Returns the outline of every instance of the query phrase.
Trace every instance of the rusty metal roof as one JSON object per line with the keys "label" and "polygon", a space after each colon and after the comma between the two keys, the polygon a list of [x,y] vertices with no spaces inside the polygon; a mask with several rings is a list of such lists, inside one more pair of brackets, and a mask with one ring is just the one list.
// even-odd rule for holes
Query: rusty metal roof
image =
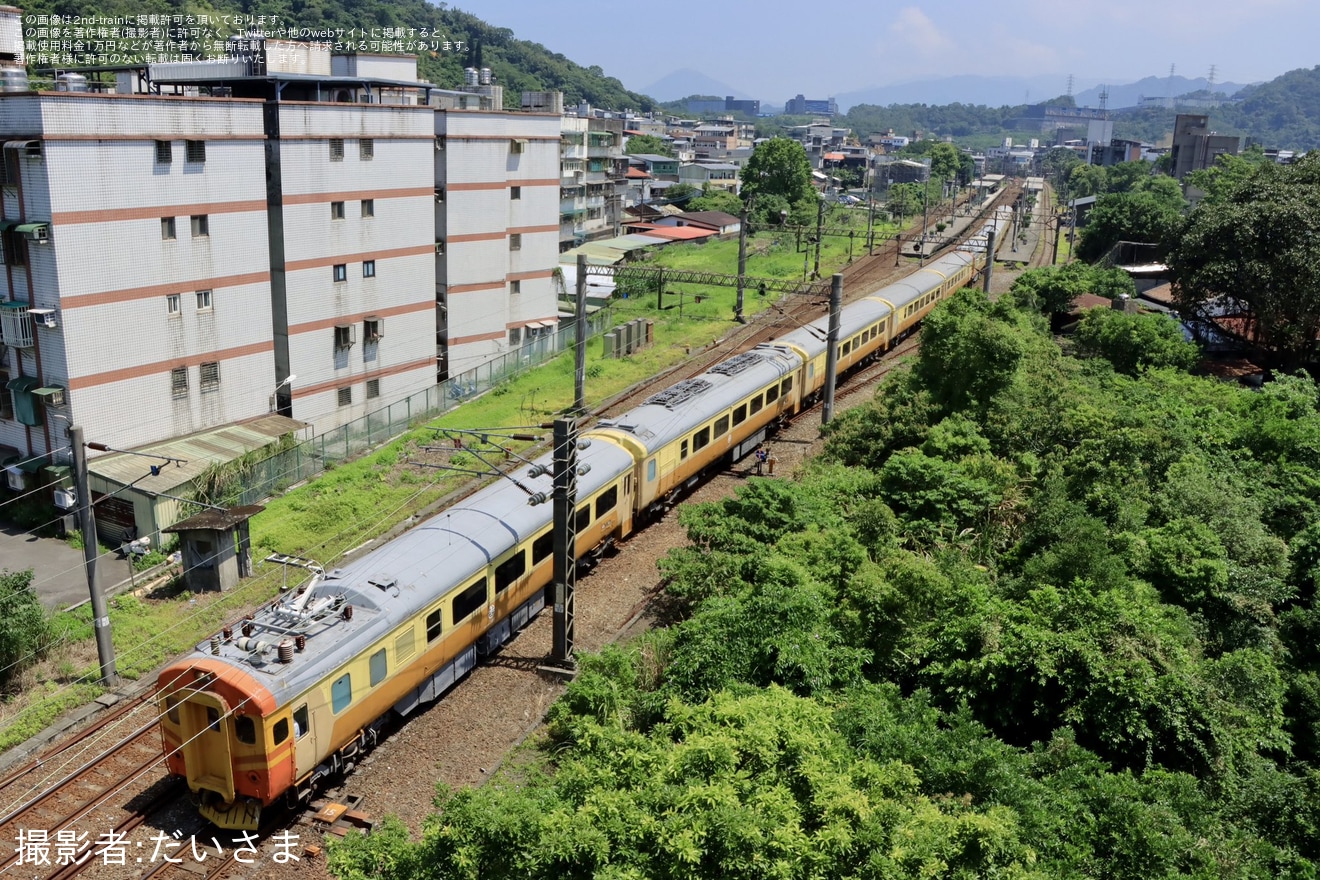
{"label": "rusty metal roof", "polygon": [[[89,460],[89,472],[110,482],[125,485],[133,484],[135,489],[148,493],[156,492],[172,494],[175,489],[190,482],[215,464],[233,461],[247,453],[273,444],[279,437],[306,428],[306,423],[272,413],[241,423],[226,425],[192,435],[146,445],[132,451],[140,454],[109,453]],[[185,464],[157,461],[143,455],[155,454],[184,460]],[[160,467],[159,475],[150,475],[153,463]]]}
{"label": "rusty metal roof", "polygon": [[193,530],[228,530],[254,516],[266,508],[262,505],[245,505],[222,510],[208,510],[161,529],[162,532],[171,533]]}

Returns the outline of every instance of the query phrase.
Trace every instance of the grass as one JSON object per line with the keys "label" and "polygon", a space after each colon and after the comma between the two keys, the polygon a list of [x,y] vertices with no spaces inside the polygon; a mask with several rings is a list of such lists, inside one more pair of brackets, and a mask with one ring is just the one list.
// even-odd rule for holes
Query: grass
{"label": "grass", "polygon": [[[444,497],[470,478],[416,465],[446,459],[423,448],[437,443],[437,428],[480,428],[541,424],[567,409],[573,402],[573,356],[571,351],[436,419],[430,420],[378,450],[331,468],[316,479],[266,502],[266,509],[250,521],[255,558],[276,552],[313,557],[329,568],[344,552],[386,532],[397,523]],[[165,588],[143,597],[124,595],[111,599],[109,613],[120,676],[131,681],[150,675],[167,660],[189,650],[245,610],[277,596],[285,576],[280,567],[258,563],[256,575],[229,592],[192,595]],[[654,345],[627,357],[605,360],[600,339],[588,342],[588,403],[600,402],[688,358],[690,349],[721,338],[733,328],[734,289],[683,285],[683,315],[679,317],[677,294],[666,297],[665,309],[656,310],[654,295],[619,300],[615,308],[620,323],[642,316],[654,321]],[[24,690],[0,704],[0,751],[31,737],[67,711],[87,703],[101,693],[90,606],[54,616],[60,640],[47,658],[24,673]],[[802,254],[796,251],[793,236],[771,230],[749,237],[748,275],[800,278]],[[699,244],[685,243],[662,248],[652,265],[736,274],[737,240]],[[822,244],[821,269],[824,276],[847,263],[848,239],[827,236]],[[836,227],[860,216],[854,256],[863,255],[866,213],[836,207],[826,221]],[[752,286],[746,294],[745,311],[749,316],[767,307],[772,297],[760,298]],[[877,242],[894,229],[877,226]],[[527,443],[508,443],[512,449],[526,448]]]}

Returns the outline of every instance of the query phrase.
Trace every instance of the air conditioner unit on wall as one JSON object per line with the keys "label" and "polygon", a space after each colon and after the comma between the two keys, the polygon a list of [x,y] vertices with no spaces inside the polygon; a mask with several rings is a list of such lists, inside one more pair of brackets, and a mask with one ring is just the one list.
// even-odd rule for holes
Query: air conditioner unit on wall
{"label": "air conditioner unit on wall", "polygon": [[45,224],[40,224],[27,231],[23,232],[24,237],[31,242],[44,244],[49,242],[49,225]]}
{"label": "air conditioner unit on wall", "polygon": [[31,308],[28,312],[33,320],[34,326],[38,326],[50,329],[54,329],[58,326],[56,310],[52,309],[38,308]]}

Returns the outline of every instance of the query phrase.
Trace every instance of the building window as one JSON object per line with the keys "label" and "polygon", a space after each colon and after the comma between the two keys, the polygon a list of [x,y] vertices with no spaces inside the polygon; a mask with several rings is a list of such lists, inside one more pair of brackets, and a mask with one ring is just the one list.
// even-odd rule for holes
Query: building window
{"label": "building window", "polygon": [[171,370],[170,378],[171,380],[171,396],[176,399],[188,397],[188,371],[186,367],[179,367]]}
{"label": "building window", "polygon": [[333,267],[333,277],[335,282],[345,282],[347,277],[346,268],[346,264],[335,264]]}
{"label": "building window", "polygon": [[521,234],[510,234],[509,239],[509,247],[510,251],[517,251],[521,249]]}
{"label": "building window", "polygon": [[374,199],[365,199],[361,201],[361,216],[365,218],[370,217],[374,217]]}
{"label": "building window", "polygon": [[193,237],[204,237],[209,236],[209,219],[208,215],[192,215],[190,219],[191,225],[191,233]]}
{"label": "building window", "polygon": [[435,199],[437,203],[444,203],[446,194],[444,187],[435,187]]}
{"label": "building window", "polygon": [[375,260],[368,260],[363,262],[363,277],[368,278],[375,277],[376,272],[375,269]]}
{"label": "building window", "polygon": [[201,290],[196,292],[196,305],[198,311],[209,311],[212,307],[212,290]]}
{"label": "building window", "polygon": [[342,161],[344,157],[344,139],[333,138],[329,140],[329,157],[330,161]]}
{"label": "building window", "polygon": [[334,345],[335,349],[346,349],[351,347],[354,343],[354,338],[353,325],[347,324],[341,324],[334,327]]}
{"label": "building window", "polygon": [[360,153],[360,160],[367,161],[374,158],[374,139],[364,138],[359,141]]}
{"label": "building window", "polygon": [[205,141],[195,140],[187,140],[185,143],[185,157],[187,162],[196,163],[203,163],[206,159],[206,145]]}
{"label": "building window", "polygon": [[340,388],[338,389],[337,394],[338,406],[342,407],[352,405],[352,386]]}
{"label": "building window", "polygon": [[161,234],[162,240],[176,240],[176,222],[174,217],[165,217],[161,219]]}
{"label": "building window", "polygon": [[510,294],[517,294],[521,293],[521,284],[520,280],[514,280],[510,282]]}
{"label": "building window", "polygon": [[510,200],[521,200],[521,186],[510,186]]}
{"label": "building window", "polygon": [[157,164],[168,165],[172,163],[172,145],[170,141],[157,140],[155,143],[155,161]]}
{"label": "building window", "polygon": [[22,234],[11,229],[0,232],[0,242],[3,248],[3,258],[6,263],[15,266],[22,266],[27,264],[27,246],[26,241]]}
{"label": "building window", "polygon": [[521,328],[510,328],[508,336],[508,341],[510,345],[520,345],[522,341],[522,332]]}
{"label": "building window", "polygon": [[345,203],[342,201],[334,201],[330,203],[332,220],[341,220],[345,218]]}
{"label": "building window", "polygon": [[200,364],[200,387],[203,392],[218,389],[220,384],[220,379],[219,366],[218,362],[211,362]]}
{"label": "building window", "polygon": [[167,315],[173,316],[181,314],[181,294],[171,294],[166,296],[167,304]]}
{"label": "building window", "polygon": [[374,399],[380,397],[380,379],[369,379],[366,384],[366,395],[367,399]]}
{"label": "building window", "polygon": [[364,331],[364,341],[368,343],[378,342],[383,336],[383,320],[378,317],[365,318],[363,323]]}

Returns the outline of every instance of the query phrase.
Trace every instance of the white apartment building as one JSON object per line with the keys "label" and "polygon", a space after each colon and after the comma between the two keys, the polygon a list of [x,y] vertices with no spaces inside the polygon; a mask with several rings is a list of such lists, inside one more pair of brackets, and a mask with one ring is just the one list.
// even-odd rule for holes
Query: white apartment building
{"label": "white apartment building", "polygon": [[0,392],[0,444],[26,457],[65,446],[69,421],[82,423],[89,439],[127,447],[264,414],[273,383],[262,105],[257,101],[61,93],[23,93],[0,96],[0,139],[3,143],[3,305]]}
{"label": "white apartment building", "polygon": [[457,375],[523,343],[527,338],[553,333],[558,324],[558,307],[552,276],[559,256],[560,122],[559,115],[513,111],[436,110],[435,124],[435,281],[441,378]]}
{"label": "white apartment building", "polygon": [[426,106],[286,101],[278,103],[278,131],[270,132],[272,144],[279,143],[269,167],[272,188],[278,187],[270,211],[275,361],[270,386],[293,374],[288,413],[325,431],[419,391],[436,381],[433,206],[433,110]]}

